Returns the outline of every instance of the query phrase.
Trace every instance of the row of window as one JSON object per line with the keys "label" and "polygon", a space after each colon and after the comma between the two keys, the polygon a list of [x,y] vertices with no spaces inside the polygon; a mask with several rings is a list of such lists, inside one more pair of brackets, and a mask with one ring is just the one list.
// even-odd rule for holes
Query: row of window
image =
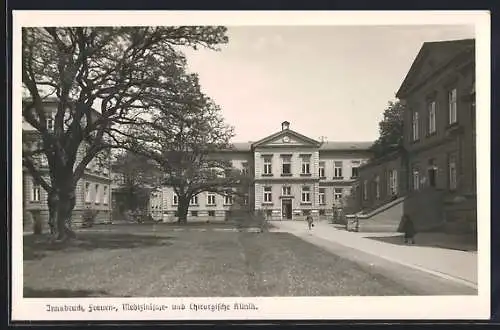
{"label": "row of window", "polygon": [[[87,170],[106,175],[110,174],[109,173],[109,169],[106,165],[101,163],[97,158],[92,159],[87,166]],[[43,167],[48,166],[47,158],[44,153],[36,153],[32,158],[37,165]],[[26,147],[32,152],[44,149],[43,148],[43,141],[39,140],[35,142],[25,142]]]}
{"label": "row of window", "polygon": [[[287,176],[292,176],[292,166],[291,155],[281,155],[281,174]],[[310,156],[301,156],[301,175],[310,175],[311,171]],[[263,174],[266,175],[272,175],[272,156],[263,156],[264,161]],[[334,178],[343,178],[343,161],[333,161],[334,169]],[[319,161],[318,175],[321,179],[326,177],[325,173],[326,163],[325,161]],[[351,175],[352,178],[358,177],[359,173],[359,169],[360,161],[352,161],[353,165]]]}
{"label": "row of window", "polygon": [[[457,189],[457,160],[456,156],[452,154],[448,156],[448,169],[447,173],[448,179],[448,189],[453,190]],[[428,181],[428,185],[432,187],[436,187],[438,174],[438,169],[435,164],[433,159],[429,159],[428,175],[427,177]],[[419,167],[415,164],[412,171],[412,189],[416,191],[420,189],[423,185],[423,179],[425,179],[421,174]]]}
{"label": "row of window", "polygon": [[[190,216],[194,217],[198,217],[199,212],[195,210],[191,211],[190,212]],[[215,217],[216,214],[215,211],[208,211],[208,216],[211,217]],[[231,213],[231,211],[225,211],[225,215],[226,217],[230,215]],[[177,210],[175,213],[176,218],[178,215]]]}
{"label": "row of window", "polygon": [[[209,206],[216,206],[217,204],[216,194],[214,193],[208,193],[206,196],[206,205]],[[223,204],[226,205],[232,205],[234,201],[233,196],[229,195],[223,195]],[[195,206],[199,205],[199,199],[198,195],[196,195],[191,197],[190,202],[190,206]],[[173,196],[172,202],[173,206],[178,205],[179,201],[178,195],[174,193]],[[248,196],[244,196],[243,202],[244,206],[248,204]]]}
{"label": "row of window", "polygon": [[[301,203],[312,203],[311,194],[311,186],[301,186]],[[265,186],[263,190],[263,203],[273,203],[272,187],[270,186]],[[318,204],[322,205],[326,204],[326,188],[319,188],[318,199]],[[282,186],[282,197],[292,197],[292,186]],[[334,200],[337,201],[342,199],[343,195],[343,188],[334,188]]]}
{"label": "row of window", "polygon": [[[104,185],[96,184],[92,185],[91,183],[87,182],[85,184],[85,202],[90,203],[94,202],[96,204],[103,203],[101,204],[108,205],[108,186]],[[31,191],[31,202],[40,202],[41,198],[41,186],[33,183]]]}
{"label": "row of window", "polygon": [[[448,124],[452,125],[456,123],[458,119],[457,116],[457,89],[453,87],[448,93],[448,100],[447,104],[448,108]],[[434,99],[429,101],[427,105],[427,134],[434,134],[436,131],[436,114],[438,110],[438,102]],[[412,115],[412,135],[413,141],[417,141],[420,137],[419,122],[419,111],[414,111]]]}
{"label": "row of window", "polygon": [[[188,213],[192,217],[198,217],[199,215],[199,211],[195,210],[193,210]],[[309,215],[311,214],[310,210],[300,210],[300,215],[305,216]],[[232,215],[232,211],[229,210],[223,211],[226,218],[230,217]],[[324,216],[326,214],[326,210],[324,209],[319,209],[318,211],[320,216]],[[269,219],[272,215],[272,210],[265,210],[265,214]],[[208,211],[207,215],[210,217],[214,217],[216,216],[216,212],[214,211]],[[178,212],[176,211],[175,210],[174,216],[178,217]]]}
{"label": "row of window", "polygon": [[[428,180],[428,186],[436,187],[438,174],[438,170],[434,159],[429,159],[428,164],[427,177],[425,178],[422,174],[418,165],[413,165],[411,174],[412,190],[417,191],[424,185],[424,180]],[[447,173],[448,177],[448,189],[453,190],[457,189],[457,157],[453,154],[448,155],[448,169]],[[387,192],[387,196],[397,195],[398,191],[397,170],[388,171],[387,183],[388,187]],[[380,178],[377,174],[373,180],[375,193],[375,198],[378,199],[381,197],[380,188]],[[363,180],[363,199],[368,200],[369,183],[368,180]]]}
{"label": "row of window", "polygon": [[90,203],[95,202],[93,203],[97,204],[101,203],[107,206],[109,198],[108,193],[108,186],[104,185],[101,185],[97,183],[96,184],[92,184],[86,181],[85,186],[85,201],[86,203]]}
{"label": "row of window", "polygon": [[[398,191],[398,171],[394,169],[387,172],[387,188],[386,193],[388,197],[397,195]],[[375,193],[375,198],[380,200],[381,196],[381,189],[380,176],[376,175],[373,180]],[[369,183],[368,180],[363,180],[363,199],[368,200]]]}

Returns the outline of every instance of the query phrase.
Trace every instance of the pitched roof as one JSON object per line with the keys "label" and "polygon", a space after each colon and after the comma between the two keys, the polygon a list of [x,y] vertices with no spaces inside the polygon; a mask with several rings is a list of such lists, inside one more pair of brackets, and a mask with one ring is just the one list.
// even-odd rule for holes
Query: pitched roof
{"label": "pitched roof", "polygon": [[252,148],[254,148],[259,145],[268,141],[270,141],[283,134],[289,133],[287,134],[293,135],[314,145],[320,145],[320,142],[301,134],[288,128],[281,130],[261,139],[253,143],[252,144]]}
{"label": "pitched roof", "polygon": [[430,42],[424,42],[411,66],[396,95],[399,99],[405,96],[407,91],[413,87],[413,81],[422,68],[426,58],[432,53],[436,53],[441,55],[437,63],[433,64],[436,70],[445,66],[451,62],[459,55],[465,52],[473,50],[475,46],[475,39],[461,39],[457,40],[438,41]]}
{"label": "pitched roof", "polygon": [[238,142],[232,143],[228,151],[251,151],[252,140],[248,142]]}
{"label": "pitched roof", "polygon": [[[374,142],[368,141],[357,141],[353,142],[345,141],[329,141],[327,142],[323,142],[319,148],[321,150],[327,151],[332,150],[332,151],[337,150],[368,150]],[[236,142],[232,143],[228,151],[251,151],[253,142],[249,141],[250,142]]]}
{"label": "pitched roof", "polygon": [[372,146],[373,142],[374,141],[357,141],[353,142],[345,141],[327,141],[329,142],[325,142],[320,146],[320,150],[367,150]]}

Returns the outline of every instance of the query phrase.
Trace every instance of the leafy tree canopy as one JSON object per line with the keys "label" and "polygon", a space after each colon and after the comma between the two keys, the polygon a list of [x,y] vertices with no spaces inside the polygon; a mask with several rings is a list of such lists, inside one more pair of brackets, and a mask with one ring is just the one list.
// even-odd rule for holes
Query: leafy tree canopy
{"label": "leafy tree canopy", "polygon": [[[227,42],[226,27],[196,26],[168,26],[164,27],[46,27],[24,28],[22,32],[22,81],[26,96],[22,110],[23,119],[35,129],[41,141],[40,148],[23,148],[23,164],[33,177],[48,193],[51,219],[57,219],[57,230],[59,238],[67,237],[72,231],[68,225],[71,221],[71,214],[75,204],[75,187],[90,161],[103,150],[120,146],[125,137],[123,127],[134,122],[136,117],[147,112],[157,105],[158,95],[162,95],[162,102],[177,103],[198,103],[198,99],[189,99],[192,81],[186,71],[186,60],[179,47],[183,46],[216,49],[218,45]],[[36,159],[36,154],[45,157],[49,174],[45,177]],[[55,112],[47,109],[48,96],[55,108]]]}
{"label": "leafy tree canopy", "polygon": [[387,108],[384,111],[382,121],[379,122],[379,137],[371,147],[371,150],[374,154],[374,158],[382,157],[391,152],[396,150],[403,145],[403,133],[404,114],[405,106],[399,101],[394,102],[390,101]]}

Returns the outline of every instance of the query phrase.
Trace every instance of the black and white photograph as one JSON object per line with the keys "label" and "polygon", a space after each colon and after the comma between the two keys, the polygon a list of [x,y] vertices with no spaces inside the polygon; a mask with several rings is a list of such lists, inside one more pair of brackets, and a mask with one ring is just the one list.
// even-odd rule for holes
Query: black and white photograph
{"label": "black and white photograph", "polygon": [[321,319],[362,319],[489,318],[489,229],[490,223],[489,162],[489,15],[484,12],[303,12],[204,12],[73,12],[13,11],[13,158],[12,277],[13,317],[20,320]]}

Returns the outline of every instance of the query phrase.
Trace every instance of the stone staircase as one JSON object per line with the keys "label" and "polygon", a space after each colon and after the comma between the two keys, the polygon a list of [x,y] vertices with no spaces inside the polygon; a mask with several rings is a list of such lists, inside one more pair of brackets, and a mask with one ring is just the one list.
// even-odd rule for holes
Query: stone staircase
{"label": "stone staircase", "polygon": [[397,232],[403,213],[403,203],[406,197],[401,197],[397,199],[380,206],[368,213],[358,213],[354,216],[359,220],[358,232]]}

